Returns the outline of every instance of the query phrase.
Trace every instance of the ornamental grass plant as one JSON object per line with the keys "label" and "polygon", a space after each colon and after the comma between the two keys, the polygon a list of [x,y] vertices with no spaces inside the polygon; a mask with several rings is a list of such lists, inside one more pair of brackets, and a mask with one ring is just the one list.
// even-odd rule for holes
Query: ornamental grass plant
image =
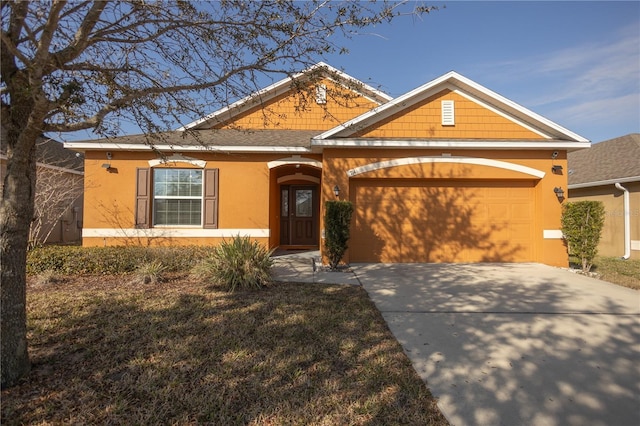
{"label": "ornamental grass plant", "polygon": [[208,282],[214,286],[219,286],[231,292],[238,290],[260,289],[272,283],[271,269],[273,262],[271,256],[272,252],[256,241],[252,241],[249,237],[236,236],[229,241],[224,241],[213,249],[211,255],[200,262],[193,270],[194,277]]}

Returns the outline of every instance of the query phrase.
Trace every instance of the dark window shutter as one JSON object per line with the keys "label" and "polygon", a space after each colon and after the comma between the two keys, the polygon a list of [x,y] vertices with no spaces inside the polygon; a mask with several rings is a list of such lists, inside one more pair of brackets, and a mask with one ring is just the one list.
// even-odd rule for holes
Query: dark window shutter
{"label": "dark window shutter", "polygon": [[136,193],[135,218],[135,228],[149,228],[150,226],[150,169],[146,168],[137,168]]}
{"label": "dark window shutter", "polygon": [[219,169],[204,169],[204,217],[203,228],[218,229],[218,181]]}

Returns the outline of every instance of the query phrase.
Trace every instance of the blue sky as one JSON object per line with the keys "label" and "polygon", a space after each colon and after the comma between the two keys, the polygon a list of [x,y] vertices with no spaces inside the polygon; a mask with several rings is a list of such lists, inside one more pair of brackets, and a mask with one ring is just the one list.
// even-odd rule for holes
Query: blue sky
{"label": "blue sky", "polygon": [[[640,131],[640,2],[580,1],[527,2],[513,1],[475,2],[425,0],[415,3],[439,6],[439,10],[423,17],[407,16],[396,19],[392,23],[373,27],[349,40],[335,42],[348,46],[349,53],[318,58],[356,78],[396,97],[452,70],[596,143],[602,141]],[[59,140],[90,139],[99,137],[88,132],[53,136]],[[124,133],[140,133],[135,129],[129,129],[127,123],[122,123]],[[264,87],[272,82],[265,80]],[[210,113],[218,108],[212,106]]]}
{"label": "blue sky", "polygon": [[350,54],[325,57],[326,62],[365,82],[369,83],[396,97],[452,70],[592,141],[597,142],[640,131],[640,2],[460,2],[456,1],[434,2],[427,0],[426,4],[447,6],[420,19],[408,17],[372,29],[366,34],[357,35],[348,43]]}

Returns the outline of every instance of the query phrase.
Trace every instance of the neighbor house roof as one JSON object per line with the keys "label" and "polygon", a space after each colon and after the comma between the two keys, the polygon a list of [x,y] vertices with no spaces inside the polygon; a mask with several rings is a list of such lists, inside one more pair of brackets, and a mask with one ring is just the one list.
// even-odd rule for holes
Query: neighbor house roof
{"label": "neighbor house roof", "polygon": [[640,133],[635,133],[594,144],[589,150],[582,150],[568,153],[568,177],[569,189],[576,189],[582,187],[586,187],[634,181],[640,181]]}
{"label": "neighbor house roof", "polygon": [[[79,153],[66,149],[62,143],[50,138],[40,137],[36,142],[36,157],[37,165],[41,166],[61,169],[73,173],[82,174],[84,167],[84,162]],[[0,135],[3,142],[0,146],[0,158],[6,159],[6,144],[5,142],[6,132],[3,127],[0,131]]]}

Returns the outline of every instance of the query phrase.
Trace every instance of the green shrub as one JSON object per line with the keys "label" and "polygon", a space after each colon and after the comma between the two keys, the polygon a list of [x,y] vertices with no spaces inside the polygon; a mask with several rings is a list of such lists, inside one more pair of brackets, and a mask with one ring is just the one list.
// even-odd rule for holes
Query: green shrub
{"label": "green shrub", "polygon": [[347,243],[350,237],[350,223],[353,210],[353,206],[351,202],[345,201],[327,201],[325,205],[325,215],[324,219],[325,227],[325,251],[328,258],[331,270],[336,270],[339,263],[348,247]]}
{"label": "green shrub", "polygon": [[193,269],[193,275],[198,278],[209,281],[215,285],[219,285],[232,292],[238,289],[258,289],[268,285],[272,282],[271,269],[273,262],[271,257],[272,251],[268,250],[256,241],[252,241],[249,237],[236,236],[230,241],[224,241],[213,249],[211,256],[205,259]]}
{"label": "green shrub", "polygon": [[569,253],[576,256],[580,259],[583,272],[589,272],[593,264],[593,261],[597,253],[597,248],[601,235],[604,223],[605,211],[603,203],[599,201],[581,201],[577,202],[568,202],[563,207],[563,211],[561,220],[562,224],[562,231],[569,250]]}
{"label": "green shrub", "polygon": [[163,265],[166,272],[173,272],[188,271],[202,259],[210,255],[211,247],[203,246],[171,247],[141,247],[125,246],[103,247],[55,246],[45,246],[36,248],[28,252],[27,261],[27,273],[31,275],[41,274],[46,271],[52,271],[62,275],[93,274],[99,275],[114,274],[127,274],[135,272],[142,265],[157,261]]}

